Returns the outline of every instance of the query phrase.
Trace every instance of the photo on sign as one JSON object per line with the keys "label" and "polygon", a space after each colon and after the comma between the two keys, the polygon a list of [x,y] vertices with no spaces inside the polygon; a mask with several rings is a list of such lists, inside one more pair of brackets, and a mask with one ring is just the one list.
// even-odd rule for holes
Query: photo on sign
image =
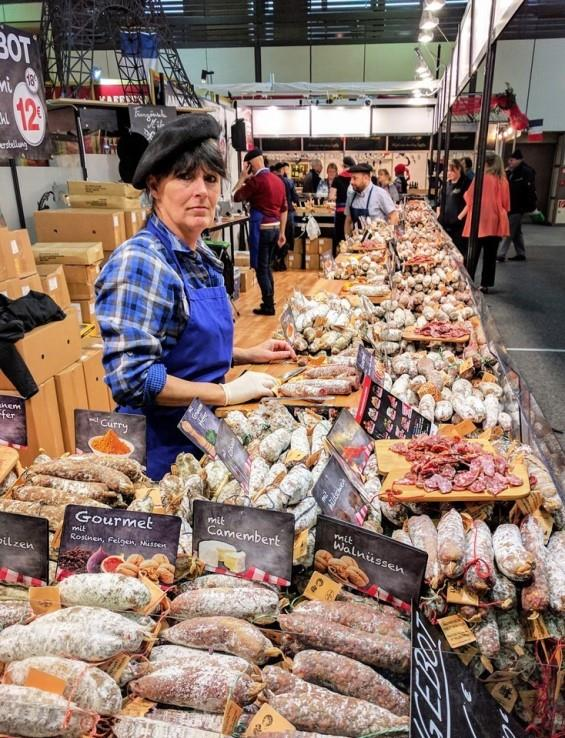
{"label": "photo on sign", "polygon": [[12,446],[18,448],[23,448],[27,447],[27,428],[25,402],[24,398],[5,395],[0,395],[0,445]]}
{"label": "photo on sign", "polygon": [[358,350],[356,361],[356,366],[360,372],[374,381],[378,381],[376,368],[377,360],[373,351],[368,349],[360,343]]}
{"label": "photo on sign", "polygon": [[76,454],[90,454],[103,457],[132,458],[144,466],[146,461],[146,418],[142,415],[85,410],[76,409],[75,414],[75,436]]}
{"label": "photo on sign", "polygon": [[290,345],[294,345],[295,340],[297,332],[294,317],[292,310],[289,305],[283,312],[281,316],[281,325],[285,338]]}
{"label": "photo on sign", "polygon": [[364,503],[353,481],[346,473],[336,456],[332,454],[325,465],[312,490],[312,495],[325,515],[340,520],[358,525],[362,525],[367,515],[367,507]]}
{"label": "photo on sign", "polygon": [[327,437],[329,442],[343,461],[357,474],[361,475],[374,447],[374,441],[358,423],[350,412],[344,408],[339,415]]}
{"label": "photo on sign", "polygon": [[160,585],[169,585],[173,583],[181,524],[181,517],[123,510],[74,505],[68,505],[65,509],[57,566],[57,581],[78,573],[120,573],[134,576],[142,568]]}
{"label": "photo on sign", "polygon": [[419,596],[422,585],[428,556],[425,552],[382,535],[345,522],[335,520],[321,514],[318,519],[316,534],[314,568],[321,573],[326,574],[343,585],[356,589],[371,597],[391,596],[403,603],[408,603]]}
{"label": "photo on sign", "polygon": [[207,453],[211,458],[215,459],[217,455],[215,446],[217,441],[220,424],[220,419],[216,417],[209,407],[197,399],[193,399],[190,405],[183,416],[178,426],[182,433],[183,433],[205,453]]}
{"label": "photo on sign", "polygon": [[370,436],[375,439],[395,439],[410,438],[423,434],[429,434],[433,428],[433,424],[411,406],[402,401],[385,389],[383,385],[366,377],[362,385],[362,394],[355,419]]}
{"label": "photo on sign", "polygon": [[266,582],[283,587],[289,585],[291,580],[294,538],[294,518],[293,514],[211,502],[195,499],[193,513],[193,552],[203,563],[207,571],[222,573],[247,579]]}
{"label": "photo on sign", "polygon": [[37,587],[47,585],[49,577],[49,525],[47,519],[28,515],[0,512],[0,581],[4,581],[14,584]]}

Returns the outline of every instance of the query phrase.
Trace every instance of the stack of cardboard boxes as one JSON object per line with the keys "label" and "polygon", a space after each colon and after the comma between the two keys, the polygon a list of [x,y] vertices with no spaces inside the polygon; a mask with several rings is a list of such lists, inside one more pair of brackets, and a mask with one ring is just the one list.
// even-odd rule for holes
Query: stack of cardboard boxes
{"label": "stack of cardboard boxes", "polygon": [[248,292],[252,289],[257,286],[255,271],[250,266],[250,255],[249,251],[235,251],[235,267],[238,271],[240,292],[243,293]]}
{"label": "stack of cardboard boxes", "polygon": [[321,256],[326,253],[332,251],[332,240],[328,238],[318,238],[312,239],[296,238],[294,244],[294,251],[288,253],[288,269],[302,269],[302,260],[304,255],[304,269],[312,271],[320,271],[320,266]]}
{"label": "stack of cardboard boxes", "polygon": [[[11,231],[4,227],[0,231],[0,293],[12,299],[22,298],[31,290],[47,293],[66,312],[65,319],[41,326],[25,334],[14,346],[25,362],[40,391],[26,402],[28,447],[20,450],[22,464],[30,464],[41,449],[54,456],[75,451],[74,434],[74,409],[83,409],[110,410],[113,404],[107,388],[103,381],[102,352],[100,344],[87,339],[81,343],[80,320],[71,305],[72,294],[77,294],[77,284],[83,290],[91,290],[103,254],[101,243],[80,246],[51,244],[31,246],[27,231],[23,229]],[[0,370],[0,395],[17,396],[17,389]]]}

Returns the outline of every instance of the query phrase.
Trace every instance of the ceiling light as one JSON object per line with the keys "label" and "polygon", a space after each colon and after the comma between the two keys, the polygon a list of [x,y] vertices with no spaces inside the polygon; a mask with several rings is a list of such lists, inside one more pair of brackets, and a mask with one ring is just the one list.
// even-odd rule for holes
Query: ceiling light
{"label": "ceiling light", "polygon": [[439,23],[439,19],[432,13],[428,11],[424,11],[421,18],[420,25],[420,29],[425,30],[433,30]]}
{"label": "ceiling light", "polygon": [[102,70],[101,68],[97,66],[93,66],[91,69],[91,73],[90,74],[91,78],[94,82],[98,82],[101,80],[102,76]]}
{"label": "ceiling light", "polygon": [[445,4],[445,0],[424,0],[424,9],[430,11],[434,12],[442,9]]}
{"label": "ceiling light", "polygon": [[433,34],[432,32],[427,30],[422,30],[424,31],[421,31],[418,37],[418,41],[423,44],[426,44],[432,41],[433,41]]}

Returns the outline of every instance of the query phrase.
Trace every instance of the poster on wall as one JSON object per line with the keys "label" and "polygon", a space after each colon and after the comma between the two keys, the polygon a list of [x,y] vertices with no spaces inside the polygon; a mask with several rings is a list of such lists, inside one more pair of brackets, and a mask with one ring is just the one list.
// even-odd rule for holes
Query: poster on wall
{"label": "poster on wall", "polygon": [[6,25],[0,25],[0,158],[9,159],[21,156],[31,159],[47,159],[52,151],[47,131],[46,108],[39,48],[37,37]]}

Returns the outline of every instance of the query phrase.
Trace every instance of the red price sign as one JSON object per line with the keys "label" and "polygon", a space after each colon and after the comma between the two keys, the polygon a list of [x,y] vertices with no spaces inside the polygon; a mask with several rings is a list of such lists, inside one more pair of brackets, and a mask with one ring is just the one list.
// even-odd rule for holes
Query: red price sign
{"label": "red price sign", "polygon": [[37,87],[37,78],[33,70],[29,69],[26,72],[26,82],[21,82],[15,87],[13,98],[13,109],[15,121],[19,131],[24,140],[32,146],[37,146],[44,140],[46,129],[45,113],[40,97],[32,90]]}

